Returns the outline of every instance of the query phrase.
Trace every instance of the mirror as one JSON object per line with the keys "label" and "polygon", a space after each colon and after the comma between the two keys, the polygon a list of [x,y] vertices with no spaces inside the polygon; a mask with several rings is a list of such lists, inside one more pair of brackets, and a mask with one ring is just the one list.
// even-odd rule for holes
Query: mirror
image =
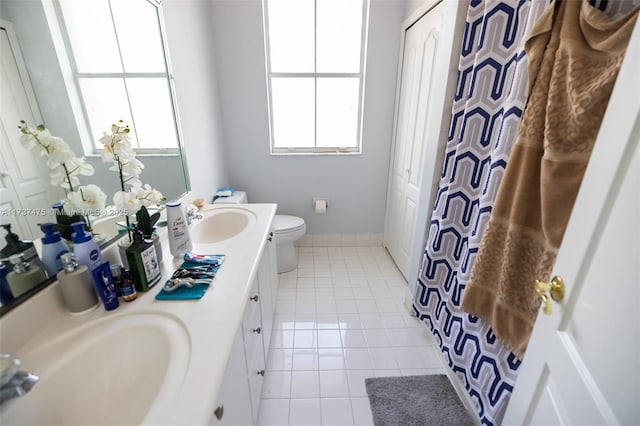
{"label": "mirror", "polygon": [[[121,118],[135,123],[141,129],[145,119],[149,128],[166,130],[164,134],[136,131],[134,142],[140,142],[137,158],[145,165],[139,179],[161,192],[168,199],[176,199],[189,190],[188,174],[179,135],[167,52],[159,0],[97,0],[90,2],[83,0],[42,1],[0,0],[0,10],[2,33],[2,121],[3,127],[0,166],[0,205],[2,211],[0,223],[11,223],[13,231],[24,240],[38,240],[43,236],[36,224],[56,221],[51,205],[65,197],[64,189],[51,185],[46,159],[36,156],[20,145],[20,120],[24,120],[31,129],[42,123],[55,136],[62,138],[71,148],[77,157],[83,157],[95,169],[92,176],[80,176],[81,185],[96,184],[107,196],[107,205],[112,205],[115,192],[121,189],[118,173],[110,170],[111,164],[102,162],[95,144],[101,133],[110,131],[111,125]],[[59,22],[63,2],[91,5],[92,24],[119,7],[125,16],[137,13],[152,13],[155,20],[152,30],[157,32],[159,58],[165,71],[161,81],[167,90],[167,97],[171,106],[171,117],[167,120],[157,118],[153,103],[159,95],[145,96],[151,100],[146,111],[137,111],[129,105],[131,116],[111,116],[114,90],[93,90],[92,96],[104,96],[93,110],[81,104],[78,94],[86,89],[72,74],[66,50],[72,44],[52,22]],[[92,219],[92,225],[102,236],[103,247],[119,237],[116,222],[125,220],[122,216],[112,217],[108,215]],[[49,280],[11,303],[0,308],[0,316],[49,284]],[[141,142],[162,139],[164,145],[151,150]],[[108,86],[104,80],[94,79],[93,89]],[[83,33],[88,45],[95,41]],[[166,139],[176,140],[172,145],[167,145]],[[4,238],[0,238],[0,248],[5,246]],[[102,46],[103,41],[96,39],[95,43]],[[166,122],[171,122],[167,133]],[[124,36],[117,41],[123,44]],[[128,88],[133,92],[133,82]],[[173,132],[172,137],[162,137]]]}

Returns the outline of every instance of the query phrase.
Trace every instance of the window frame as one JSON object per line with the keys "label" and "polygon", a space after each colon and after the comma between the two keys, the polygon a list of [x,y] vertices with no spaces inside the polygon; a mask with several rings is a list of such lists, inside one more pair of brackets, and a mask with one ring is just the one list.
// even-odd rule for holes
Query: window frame
{"label": "window frame", "polygon": [[[271,60],[268,13],[268,0],[262,0],[263,12],[267,97],[270,150],[270,155],[357,155],[362,154],[362,131],[364,116],[365,82],[370,0],[362,0],[362,12],[360,48],[360,62],[359,73],[302,72],[271,72]],[[314,147],[275,147],[274,136],[272,82],[273,78],[313,78],[314,84]],[[317,147],[317,141],[317,104],[318,100],[317,93],[318,78],[359,78],[356,147]],[[317,39],[317,0],[314,0],[314,67],[317,65],[315,61],[317,50],[315,43]]]}
{"label": "window frame", "polygon": [[[57,23],[64,46],[64,57],[69,67],[73,84],[73,92],[79,111],[74,113],[74,117],[83,135],[82,139],[86,139],[82,144],[85,150],[85,155],[101,155],[103,149],[97,139],[93,137],[94,130],[100,131],[100,129],[92,129],[85,101],[80,83],[82,79],[105,78],[122,80],[127,96],[127,103],[133,122],[128,124],[135,133],[135,120],[127,87],[127,78],[146,78],[163,79],[167,85],[167,93],[169,97],[171,112],[173,117],[176,142],[175,148],[146,148],[134,147],[134,151],[139,155],[165,155],[174,156],[181,153],[183,142],[177,105],[174,80],[171,69],[161,0],[136,0],[146,2],[156,9],[158,30],[163,54],[164,72],[124,72],[80,73],[78,69],[60,0],[54,0],[53,4]],[[118,54],[122,62],[122,55],[118,33],[114,31],[118,48]],[[111,15],[111,21],[115,27],[112,14]],[[109,4],[111,10],[110,0],[106,0]]]}

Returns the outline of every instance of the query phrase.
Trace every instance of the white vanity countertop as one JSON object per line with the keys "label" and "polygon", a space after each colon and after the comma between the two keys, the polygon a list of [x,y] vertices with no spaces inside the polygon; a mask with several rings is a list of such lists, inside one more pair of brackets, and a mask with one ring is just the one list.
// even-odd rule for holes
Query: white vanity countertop
{"label": "white vanity countertop", "polygon": [[[163,248],[163,279],[146,293],[138,293],[138,299],[128,303],[120,301],[120,307],[107,313],[102,306],[87,314],[79,316],[71,316],[63,305],[57,283],[50,286],[0,319],[0,344],[2,353],[11,353],[19,358],[38,347],[40,343],[68,333],[90,322],[100,321],[137,313],[152,313],[166,315],[177,321],[187,332],[190,348],[187,372],[183,378],[168,378],[174,382],[164,384],[178,390],[170,400],[161,391],[144,420],[143,424],[165,424],[186,425],[207,424],[211,419],[236,333],[241,324],[243,313],[276,210],[277,204],[232,205],[207,206],[203,208],[218,212],[222,210],[245,209],[254,214],[257,219],[254,225],[231,239],[209,244],[194,244],[193,252],[204,254],[225,254],[226,258],[213,283],[202,298],[198,300],[159,301],[154,298],[168,277],[182,263],[182,259],[174,259],[170,254],[166,227],[160,228],[159,233]],[[113,246],[105,254],[105,260],[119,261]],[[22,369],[39,374],[35,369],[31,370],[27,357],[23,361]],[[131,389],[131,403],[136,404],[135,389]],[[97,367],[106,360],[96,360]],[[47,377],[43,374],[40,381],[46,381]]]}

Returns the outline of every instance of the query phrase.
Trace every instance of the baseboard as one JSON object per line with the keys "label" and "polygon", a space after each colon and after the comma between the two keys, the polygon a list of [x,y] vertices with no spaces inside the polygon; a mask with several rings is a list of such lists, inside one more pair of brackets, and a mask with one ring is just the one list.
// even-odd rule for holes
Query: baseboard
{"label": "baseboard", "polygon": [[383,234],[366,234],[307,234],[295,242],[295,247],[378,247],[383,245]]}

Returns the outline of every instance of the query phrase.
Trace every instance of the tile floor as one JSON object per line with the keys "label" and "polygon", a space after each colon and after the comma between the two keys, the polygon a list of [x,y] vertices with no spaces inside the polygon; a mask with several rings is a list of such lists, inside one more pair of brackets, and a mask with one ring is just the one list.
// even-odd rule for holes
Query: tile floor
{"label": "tile floor", "polygon": [[299,247],[298,270],[280,275],[278,298],[258,420],[258,426],[347,425],[373,425],[372,418],[364,382],[367,377],[444,373],[436,343],[428,330],[409,314],[403,304],[405,282],[384,247]]}

